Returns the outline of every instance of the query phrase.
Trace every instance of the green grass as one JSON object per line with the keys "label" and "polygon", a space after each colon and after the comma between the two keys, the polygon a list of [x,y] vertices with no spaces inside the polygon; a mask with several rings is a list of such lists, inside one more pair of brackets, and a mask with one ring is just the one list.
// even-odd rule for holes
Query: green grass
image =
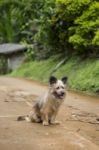
{"label": "green grass", "polygon": [[[68,79],[69,88],[74,90],[78,90],[81,91],[94,93],[99,94],[99,60],[92,59],[88,59],[83,61],[82,62],[79,58],[75,57],[76,58],[72,57],[74,58],[69,59],[66,63],[59,68],[54,74],[55,75],[58,77],[63,77],[61,76],[67,75],[69,80]],[[11,76],[24,77],[31,79],[40,81],[45,82],[47,82],[48,78],[49,78],[50,74],[55,67],[59,62],[58,59],[50,58],[50,59],[43,61],[30,61],[32,62],[25,63],[18,69],[11,73]]]}

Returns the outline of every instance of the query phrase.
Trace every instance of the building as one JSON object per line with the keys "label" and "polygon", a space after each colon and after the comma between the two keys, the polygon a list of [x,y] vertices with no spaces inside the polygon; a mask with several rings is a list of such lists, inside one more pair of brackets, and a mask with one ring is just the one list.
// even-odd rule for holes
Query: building
{"label": "building", "polygon": [[0,74],[6,73],[13,70],[18,68],[23,62],[25,58],[25,54],[24,52],[26,51],[26,47],[24,45],[18,44],[7,43],[5,44],[0,44]]}

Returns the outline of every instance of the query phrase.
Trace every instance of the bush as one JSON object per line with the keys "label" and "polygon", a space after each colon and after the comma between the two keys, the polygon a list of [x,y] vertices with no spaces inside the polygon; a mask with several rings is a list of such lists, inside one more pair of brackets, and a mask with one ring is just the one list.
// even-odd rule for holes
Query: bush
{"label": "bush", "polygon": [[67,53],[74,53],[84,54],[88,56],[89,54],[93,54],[91,55],[98,53],[99,39],[98,37],[99,33],[99,2],[94,0],[93,1],[89,0],[57,0],[56,3],[56,9],[54,16],[53,16],[51,21],[52,23],[52,27],[54,31],[55,32],[53,32],[57,47],[61,50],[59,51],[65,53],[67,50]]}

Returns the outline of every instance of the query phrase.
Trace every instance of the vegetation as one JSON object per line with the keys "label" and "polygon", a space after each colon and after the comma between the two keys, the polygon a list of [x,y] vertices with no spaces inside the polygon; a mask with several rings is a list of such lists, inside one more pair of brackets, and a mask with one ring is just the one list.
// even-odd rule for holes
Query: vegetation
{"label": "vegetation", "polygon": [[[91,59],[86,59],[85,61],[81,61],[80,59],[74,57],[72,58],[67,60],[65,64],[60,67],[54,74],[55,75],[58,77],[62,77],[63,75],[67,75],[69,80],[68,82],[69,84],[69,88],[75,90],[80,90],[86,92],[90,92],[94,93],[99,94],[99,61],[97,60]],[[43,82],[47,82],[49,77],[58,63],[59,62],[58,59],[53,58],[49,58],[51,59],[40,61],[32,61],[24,64],[17,70],[15,71],[10,75],[15,76],[29,78],[34,80],[38,80]]]}
{"label": "vegetation", "polygon": [[0,42],[20,42],[24,40],[25,40],[32,43],[33,42],[32,35],[33,37],[34,27],[34,19],[35,19],[39,18],[40,12],[40,8],[42,8],[43,0],[28,0],[30,1],[24,0],[1,0],[0,3]]}
{"label": "vegetation", "polygon": [[7,74],[5,73],[9,72],[7,64],[7,61],[5,57],[4,56],[0,56],[0,74]]}
{"label": "vegetation", "polygon": [[41,59],[47,58],[54,54],[58,53],[63,56],[71,55],[75,53],[76,54],[82,56],[82,55],[87,57],[89,56],[93,57],[99,54],[99,1],[97,0],[49,0],[51,1],[45,0],[28,0],[30,1],[24,0],[2,0],[4,1],[0,1],[0,42],[24,42],[28,44],[32,44],[34,45],[33,50],[34,53],[32,53],[36,58]]}
{"label": "vegetation", "polygon": [[28,61],[27,63],[23,64],[21,68],[13,73],[13,75],[18,75],[27,77],[35,79],[46,80],[50,74],[52,69],[60,60],[56,59],[55,60],[51,57],[59,55],[62,61],[67,58],[69,60],[55,73],[59,76],[66,73],[69,77],[69,83],[71,88],[75,89],[79,89],[84,91],[88,91],[99,92],[99,85],[98,81],[99,81],[98,77],[99,73],[99,61],[97,60],[99,57],[99,1],[97,0],[38,0],[1,0],[0,3],[0,43],[11,42],[18,42],[33,46],[29,49],[27,53]]}

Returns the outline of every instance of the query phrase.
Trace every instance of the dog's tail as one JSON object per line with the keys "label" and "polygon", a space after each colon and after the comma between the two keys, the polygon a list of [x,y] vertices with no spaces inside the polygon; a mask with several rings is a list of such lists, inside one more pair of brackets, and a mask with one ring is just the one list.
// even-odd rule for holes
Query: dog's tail
{"label": "dog's tail", "polygon": [[26,116],[18,116],[17,121],[22,121],[27,120],[25,121],[30,122],[31,121],[28,115]]}
{"label": "dog's tail", "polygon": [[21,121],[25,120],[25,117],[27,116],[18,116],[17,121]]}

